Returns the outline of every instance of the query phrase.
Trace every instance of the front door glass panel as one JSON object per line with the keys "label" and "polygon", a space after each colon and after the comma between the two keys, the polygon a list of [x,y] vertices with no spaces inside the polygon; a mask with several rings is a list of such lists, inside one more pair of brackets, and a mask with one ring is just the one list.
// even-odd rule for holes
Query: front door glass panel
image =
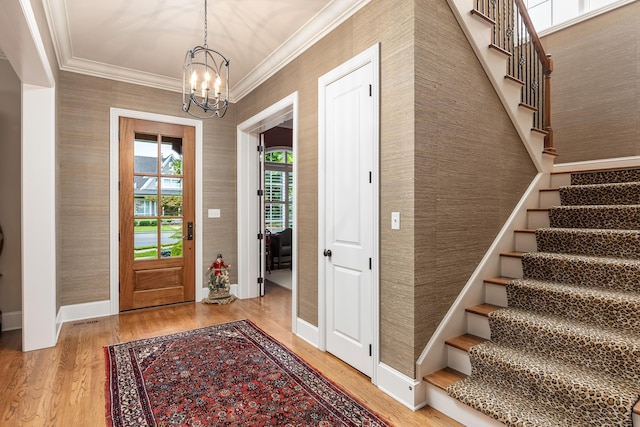
{"label": "front door glass panel", "polygon": [[134,140],[134,198],[133,202],[134,210],[134,260],[144,260],[177,257],[182,257],[183,223],[183,177],[182,144],[181,138],[136,133]]}

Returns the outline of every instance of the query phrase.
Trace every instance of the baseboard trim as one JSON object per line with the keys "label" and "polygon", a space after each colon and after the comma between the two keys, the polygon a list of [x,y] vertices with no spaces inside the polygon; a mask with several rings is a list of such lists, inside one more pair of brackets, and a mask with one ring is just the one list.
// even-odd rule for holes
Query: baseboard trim
{"label": "baseboard trim", "polygon": [[15,311],[13,312],[8,312],[2,313],[2,331],[8,331],[13,330],[22,329],[22,311]]}
{"label": "baseboard trim", "polygon": [[106,301],[101,301],[64,306],[60,307],[57,317],[57,323],[62,324],[72,321],[75,321],[111,315],[110,308],[111,310],[110,300],[104,300]]}
{"label": "baseboard trim", "polygon": [[318,348],[319,344],[319,331],[318,327],[313,325],[306,321],[298,317],[296,320],[296,335],[310,344],[317,348]]}
{"label": "baseboard trim", "polygon": [[423,381],[418,381],[403,374],[383,363],[380,363],[377,368],[377,385],[379,389],[399,402],[411,410],[415,411],[421,408],[427,404],[426,399],[426,383]]}

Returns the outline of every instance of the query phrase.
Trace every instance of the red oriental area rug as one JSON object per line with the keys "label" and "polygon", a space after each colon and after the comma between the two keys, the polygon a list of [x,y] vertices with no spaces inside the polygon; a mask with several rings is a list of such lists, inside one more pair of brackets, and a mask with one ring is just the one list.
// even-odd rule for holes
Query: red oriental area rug
{"label": "red oriental area rug", "polygon": [[247,319],[174,334],[124,343],[105,347],[107,379],[106,386],[107,420],[108,426],[323,426],[390,426],[281,344],[266,334]]}

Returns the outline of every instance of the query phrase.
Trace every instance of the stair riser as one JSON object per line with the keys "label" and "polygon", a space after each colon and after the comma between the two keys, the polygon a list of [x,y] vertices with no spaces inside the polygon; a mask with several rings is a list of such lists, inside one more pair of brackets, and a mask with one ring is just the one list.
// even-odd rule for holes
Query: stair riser
{"label": "stair riser", "polygon": [[501,269],[501,275],[505,277],[519,278],[523,278],[523,269],[522,264],[520,258],[514,257],[502,256],[500,257]]}
{"label": "stair riser", "polygon": [[546,254],[540,257],[534,254],[523,256],[521,266],[526,278],[559,282],[563,283],[629,291],[640,291],[640,263],[607,261],[598,261],[582,258],[567,260],[562,259],[558,256]]}
{"label": "stair riser", "polygon": [[527,227],[530,229],[546,228],[550,227],[550,223],[549,214],[547,211],[529,211],[527,214]]}
{"label": "stair riser", "polygon": [[519,252],[537,252],[537,246],[536,237],[535,233],[527,232],[515,232],[515,250]]}
{"label": "stair riser", "polygon": [[541,191],[539,195],[539,208],[545,209],[561,205],[560,195],[559,191]]}
{"label": "stair riser", "polygon": [[551,178],[550,183],[551,188],[558,188],[562,186],[566,186],[571,185],[571,173],[553,173],[555,174],[551,174]]}
{"label": "stair riser", "polygon": [[510,307],[520,308],[542,314],[561,315],[565,317],[599,326],[604,326],[634,332],[640,331],[640,299],[632,300],[628,298],[620,297],[616,299],[610,298],[608,299],[600,295],[586,295],[582,293],[577,293],[570,295],[558,291],[522,286],[514,283],[508,285],[506,290]]}
{"label": "stair riser", "polygon": [[631,205],[629,206],[606,207],[600,206],[560,207],[555,207],[551,209],[548,215],[548,225],[544,226],[534,227],[533,229],[550,227],[557,228],[607,229],[630,230],[640,230],[640,206]]}
{"label": "stair riser", "polygon": [[635,205],[640,204],[640,182],[633,184],[620,184],[612,186],[582,187],[572,186],[560,188],[559,192],[562,205],[567,206],[598,205]]}
{"label": "stair riser", "polygon": [[491,338],[491,332],[488,319],[486,316],[483,316],[472,313],[466,313],[467,323],[467,329],[468,333],[482,338],[489,339]]}
{"label": "stair riser", "polygon": [[[555,357],[568,363],[580,366],[588,366],[593,369],[633,381],[640,381],[640,345],[634,347],[631,343],[615,344],[591,336],[577,336],[561,331],[554,330],[550,327],[545,329],[525,323],[513,322],[490,316],[491,338],[493,342],[540,354],[554,354]],[[622,356],[624,354],[624,360],[620,360]]]}
{"label": "stair riser", "polygon": [[579,255],[633,259],[640,259],[640,232],[636,231],[596,230],[591,231],[562,229],[538,229],[535,234],[538,252],[546,252]]}
{"label": "stair riser", "polygon": [[485,303],[499,306],[506,307],[508,303],[506,288],[504,285],[498,285],[489,283],[485,283]]}
{"label": "stair riser", "polygon": [[447,346],[447,357],[448,367],[452,368],[459,372],[469,375],[471,374],[471,364],[468,353],[465,351],[451,346]]}
{"label": "stair riser", "polygon": [[473,372],[478,378],[493,384],[498,387],[511,390],[525,397],[540,403],[552,406],[558,402],[564,402],[567,407],[575,406],[583,411],[591,411],[597,414],[600,425],[607,425],[611,424],[610,420],[615,420],[618,413],[632,407],[636,398],[629,396],[619,401],[616,405],[606,406],[596,391],[577,384],[569,383],[561,378],[536,369],[530,370],[525,366],[519,366],[508,361],[472,352],[470,356]]}

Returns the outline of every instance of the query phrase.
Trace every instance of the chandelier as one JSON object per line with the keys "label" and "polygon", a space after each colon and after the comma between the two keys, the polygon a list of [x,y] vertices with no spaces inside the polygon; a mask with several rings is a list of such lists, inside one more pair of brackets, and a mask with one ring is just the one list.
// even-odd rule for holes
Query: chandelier
{"label": "chandelier", "polygon": [[185,58],[183,69],[183,91],[182,110],[194,117],[202,119],[210,118],[214,116],[223,117],[227,110],[229,103],[229,61],[220,52],[208,48],[207,41],[207,0],[205,0],[204,27],[204,42],[202,46],[197,46],[187,52]]}

